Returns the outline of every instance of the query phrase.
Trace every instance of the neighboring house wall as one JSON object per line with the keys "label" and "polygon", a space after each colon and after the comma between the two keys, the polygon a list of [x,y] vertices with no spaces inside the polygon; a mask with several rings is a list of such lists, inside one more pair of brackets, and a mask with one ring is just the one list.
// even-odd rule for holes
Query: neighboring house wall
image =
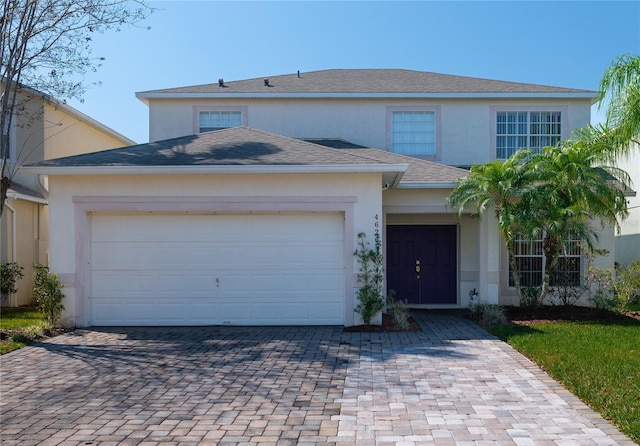
{"label": "neighboring house wall", "polygon": [[243,125],[294,138],[341,138],[356,144],[390,151],[390,112],[397,110],[429,110],[435,112],[436,126],[436,154],[427,158],[450,165],[468,165],[495,160],[495,111],[538,111],[553,110],[562,112],[562,138],[570,136],[572,130],[586,125],[590,118],[590,104],[589,100],[528,99],[481,99],[471,100],[449,99],[357,99],[342,98],[338,99],[210,99],[195,100],[159,99],[149,100],[150,142],[198,133],[198,112],[205,110],[240,110],[243,114]]}
{"label": "neighboring house wall", "polygon": [[[171,181],[166,181],[166,175],[95,175],[89,178],[83,175],[50,177],[51,225],[57,228],[51,239],[51,268],[59,273],[65,284],[65,310],[68,321],[83,327],[90,318],[89,299],[84,300],[90,282],[85,273],[88,251],[86,245],[90,214],[96,212],[141,212],[153,208],[155,213],[188,211],[246,213],[252,210],[267,212],[269,207],[277,207],[283,211],[316,206],[318,211],[326,207],[345,206],[345,246],[346,284],[345,323],[352,326],[354,322],[353,302],[356,286],[357,260],[353,255],[357,233],[364,232],[373,241],[376,215],[382,215],[381,174],[278,174],[172,175]],[[82,198],[76,195],[82,190]]]}
{"label": "neighboring house wall", "polygon": [[618,163],[619,167],[626,171],[631,176],[632,182],[631,188],[636,191],[635,197],[628,197],[628,201],[629,216],[620,224],[621,228],[615,239],[615,259],[620,265],[625,266],[635,261],[640,260],[640,146],[636,144],[632,147],[632,151],[629,157],[622,158]]}
{"label": "neighboring house wall", "polygon": [[12,183],[17,190],[19,185],[34,192],[36,196],[31,197],[27,194],[14,194],[10,191],[6,210],[1,217],[2,236],[0,240],[0,261],[4,263],[9,262],[16,262],[24,268],[24,276],[18,283],[18,292],[1,305],[16,306],[26,305],[33,302],[31,287],[34,268],[37,264],[48,265],[49,241],[48,208],[46,204],[47,186],[47,179],[29,175],[21,175],[17,167],[48,159],[130,145],[134,142],[112,130],[65,104],[44,100],[41,96],[27,91],[21,94],[20,103],[24,108],[20,115],[16,115],[11,136],[14,137],[15,156],[9,164],[9,172],[16,171],[12,178]]}

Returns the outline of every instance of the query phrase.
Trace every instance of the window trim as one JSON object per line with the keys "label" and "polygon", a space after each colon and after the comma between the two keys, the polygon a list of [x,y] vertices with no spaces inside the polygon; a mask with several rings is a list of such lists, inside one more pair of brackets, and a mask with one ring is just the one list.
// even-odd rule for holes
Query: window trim
{"label": "window trim", "polygon": [[199,120],[200,112],[240,112],[241,116],[241,126],[248,126],[248,106],[208,106],[200,105],[198,106],[193,106],[193,134],[199,134],[200,132]]}
{"label": "window trim", "polygon": [[393,130],[392,128],[393,112],[429,112],[434,113],[434,128],[435,136],[434,141],[435,149],[433,154],[425,155],[404,155],[431,161],[439,161],[441,158],[441,106],[437,105],[426,105],[422,106],[386,106],[386,150],[389,152],[394,153],[392,145]]}
{"label": "window trim", "polygon": [[[491,161],[503,158],[497,158],[497,112],[525,112],[529,113],[534,112],[561,112],[561,117],[560,122],[561,128],[560,139],[561,141],[567,139],[570,133],[568,126],[568,106],[566,105],[559,106],[541,105],[490,105],[490,152]],[[526,134],[530,136],[530,132]]]}

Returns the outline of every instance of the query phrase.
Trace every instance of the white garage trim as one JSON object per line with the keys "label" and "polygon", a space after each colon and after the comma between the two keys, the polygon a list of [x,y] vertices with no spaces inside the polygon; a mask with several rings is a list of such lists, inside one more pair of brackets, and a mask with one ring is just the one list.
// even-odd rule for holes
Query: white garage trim
{"label": "white garage trim", "polygon": [[89,215],[94,212],[136,213],[136,212],[223,213],[233,212],[248,213],[301,212],[340,212],[344,214],[344,258],[345,279],[344,304],[345,302],[344,321],[345,325],[353,325],[353,301],[349,298],[355,285],[354,280],[353,254],[354,250],[354,208],[357,198],[352,196],[332,197],[315,196],[311,197],[281,197],[276,196],[258,197],[120,197],[109,196],[102,197],[73,196],[75,215],[76,275],[74,284],[76,291],[76,325],[86,326],[91,319],[91,307],[88,303],[89,292],[89,272],[87,268],[90,252],[90,230]]}

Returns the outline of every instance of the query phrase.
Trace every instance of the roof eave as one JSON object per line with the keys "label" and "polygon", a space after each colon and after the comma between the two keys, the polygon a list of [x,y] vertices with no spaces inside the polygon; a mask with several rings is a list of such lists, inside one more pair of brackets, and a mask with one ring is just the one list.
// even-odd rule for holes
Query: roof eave
{"label": "roof eave", "polygon": [[342,98],[361,99],[580,99],[589,100],[594,104],[599,98],[596,92],[496,92],[424,93],[350,93],[346,92],[342,93],[269,93],[249,92],[227,93],[168,93],[140,92],[136,93],[136,97],[148,106],[149,100],[160,99],[277,99],[338,99]]}
{"label": "roof eave", "polygon": [[390,178],[396,183],[408,167],[408,164],[336,164],[334,165],[208,165],[186,166],[59,166],[24,166],[20,168],[21,173],[28,175],[132,175],[155,174],[260,174],[309,173],[381,173]]}
{"label": "roof eave", "polygon": [[44,198],[38,197],[9,190],[7,193],[7,198],[10,199],[20,200],[35,203],[47,205],[48,201]]}
{"label": "roof eave", "polygon": [[399,183],[397,188],[400,189],[454,189],[458,184],[454,181],[403,181]]}

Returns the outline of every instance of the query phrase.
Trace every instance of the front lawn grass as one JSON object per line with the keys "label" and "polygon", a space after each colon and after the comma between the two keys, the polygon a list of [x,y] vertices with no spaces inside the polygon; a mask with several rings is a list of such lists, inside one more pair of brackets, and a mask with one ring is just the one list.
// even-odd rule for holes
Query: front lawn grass
{"label": "front lawn grass", "polygon": [[41,313],[37,308],[31,307],[21,307],[19,308],[2,308],[0,311],[0,333],[2,333],[2,338],[0,341],[0,355],[23,347],[38,338],[47,327],[46,321]]}
{"label": "front lawn grass", "polygon": [[607,419],[614,423],[618,428],[635,442],[640,444],[640,321],[629,318],[625,319],[614,320],[571,322],[536,323],[529,325],[502,325],[493,327],[491,331],[538,364],[551,376]]}

